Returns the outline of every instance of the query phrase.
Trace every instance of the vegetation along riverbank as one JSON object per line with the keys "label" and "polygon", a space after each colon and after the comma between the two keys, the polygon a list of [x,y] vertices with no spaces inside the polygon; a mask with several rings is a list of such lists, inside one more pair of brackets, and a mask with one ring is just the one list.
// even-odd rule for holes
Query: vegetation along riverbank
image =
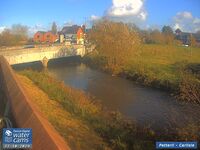
{"label": "vegetation along riverbank", "polygon": [[116,112],[111,112],[107,110],[100,104],[95,102],[95,99],[83,92],[79,90],[75,89],[69,87],[49,76],[47,72],[40,72],[29,70],[25,70],[20,72],[18,77],[38,107],[42,112],[48,119],[55,128],[66,140],[69,144],[72,149],[117,149],[121,150],[126,149],[154,149],[155,147],[154,142],[157,140],[185,140],[183,141],[192,140],[200,140],[199,134],[198,134],[200,130],[198,125],[190,123],[187,124],[187,126],[179,128],[172,125],[171,124],[171,128],[166,128],[166,130],[164,126],[162,132],[154,131],[150,127],[140,126],[134,121],[125,119],[120,113]]}
{"label": "vegetation along riverbank", "polygon": [[95,24],[88,35],[88,39],[95,47],[94,51],[83,58],[84,62],[92,67],[94,67],[111,73],[112,74],[124,76],[132,80],[136,81],[145,85],[167,90],[176,95],[176,98],[185,101],[193,102],[199,104],[200,104],[200,91],[199,93],[200,85],[200,48],[192,45],[188,47],[185,47],[179,44],[179,42],[170,33],[163,31],[163,33],[156,33],[152,32],[151,35],[147,35],[138,29],[129,26],[122,23],[116,23],[108,21],[100,21]]}

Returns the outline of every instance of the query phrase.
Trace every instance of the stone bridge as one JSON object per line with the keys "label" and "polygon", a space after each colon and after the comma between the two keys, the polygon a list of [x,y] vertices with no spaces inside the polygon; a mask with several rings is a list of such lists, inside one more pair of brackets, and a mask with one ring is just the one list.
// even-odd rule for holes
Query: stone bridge
{"label": "stone bridge", "polygon": [[0,50],[0,55],[3,55],[7,60],[10,65],[25,63],[33,62],[37,61],[41,61],[44,67],[47,67],[48,63],[49,60],[59,58],[73,56],[81,56],[81,57],[85,55],[85,46],[83,45],[71,45],[69,46],[59,45],[57,46],[40,47],[32,48],[23,48],[15,50]]}

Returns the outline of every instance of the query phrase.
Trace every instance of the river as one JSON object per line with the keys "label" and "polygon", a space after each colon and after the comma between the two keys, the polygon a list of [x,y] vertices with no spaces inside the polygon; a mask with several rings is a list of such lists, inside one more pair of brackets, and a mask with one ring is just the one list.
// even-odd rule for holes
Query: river
{"label": "river", "polygon": [[[114,77],[110,75],[100,71],[92,69],[84,64],[78,61],[72,61],[68,58],[67,62],[64,58],[59,60],[53,60],[49,62],[47,70],[51,76],[59,80],[72,87],[83,90],[93,96],[104,105],[107,109],[121,112],[125,116],[136,121],[140,124],[147,125],[157,128],[161,128],[164,126],[175,126],[173,125],[184,126],[191,122],[195,122],[200,119],[200,107],[193,104],[185,104],[175,100],[170,94],[161,90],[151,88],[142,86],[130,81],[123,78],[118,77]],[[37,63],[32,63],[14,66],[14,69],[21,70],[26,68],[30,68],[38,70],[42,69],[41,63],[35,62]]]}

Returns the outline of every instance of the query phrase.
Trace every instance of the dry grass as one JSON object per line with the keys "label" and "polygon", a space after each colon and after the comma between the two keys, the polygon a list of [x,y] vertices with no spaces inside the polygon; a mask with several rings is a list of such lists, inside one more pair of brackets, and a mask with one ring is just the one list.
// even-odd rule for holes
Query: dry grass
{"label": "dry grass", "polygon": [[100,137],[90,128],[82,121],[73,116],[72,114],[65,110],[61,104],[56,101],[49,99],[48,95],[42,91],[42,90],[35,86],[33,82],[31,80],[24,76],[20,75],[17,76],[20,80],[23,87],[31,98],[38,108],[43,114],[50,122],[60,134],[60,135],[64,137],[65,139],[69,144],[72,149],[77,150],[101,149],[101,147],[104,147],[105,149],[109,149]]}

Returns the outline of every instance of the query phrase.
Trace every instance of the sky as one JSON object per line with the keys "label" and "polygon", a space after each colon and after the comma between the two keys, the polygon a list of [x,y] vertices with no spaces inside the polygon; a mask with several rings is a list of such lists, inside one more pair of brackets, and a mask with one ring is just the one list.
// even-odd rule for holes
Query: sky
{"label": "sky", "polygon": [[3,29],[11,27],[14,24],[18,24],[27,25],[29,28],[29,32],[33,33],[39,30],[50,30],[53,20],[57,23],[59,29],[66,25],[77,24],[81,25],[86,23],[89,26],[94,22],[102,18],[103,17],[115,21],[121,21],[126,22],[133,23],[140,27],[140,28],[147,29],[151,28],[155,29],[159,29],[164,25],[170,25],[174,30],[179,27],[182,31],[191,32],[195,32],[200,30],[200,0],[54,0],[56,1],[50,0],[0,0],[0,33]]}

